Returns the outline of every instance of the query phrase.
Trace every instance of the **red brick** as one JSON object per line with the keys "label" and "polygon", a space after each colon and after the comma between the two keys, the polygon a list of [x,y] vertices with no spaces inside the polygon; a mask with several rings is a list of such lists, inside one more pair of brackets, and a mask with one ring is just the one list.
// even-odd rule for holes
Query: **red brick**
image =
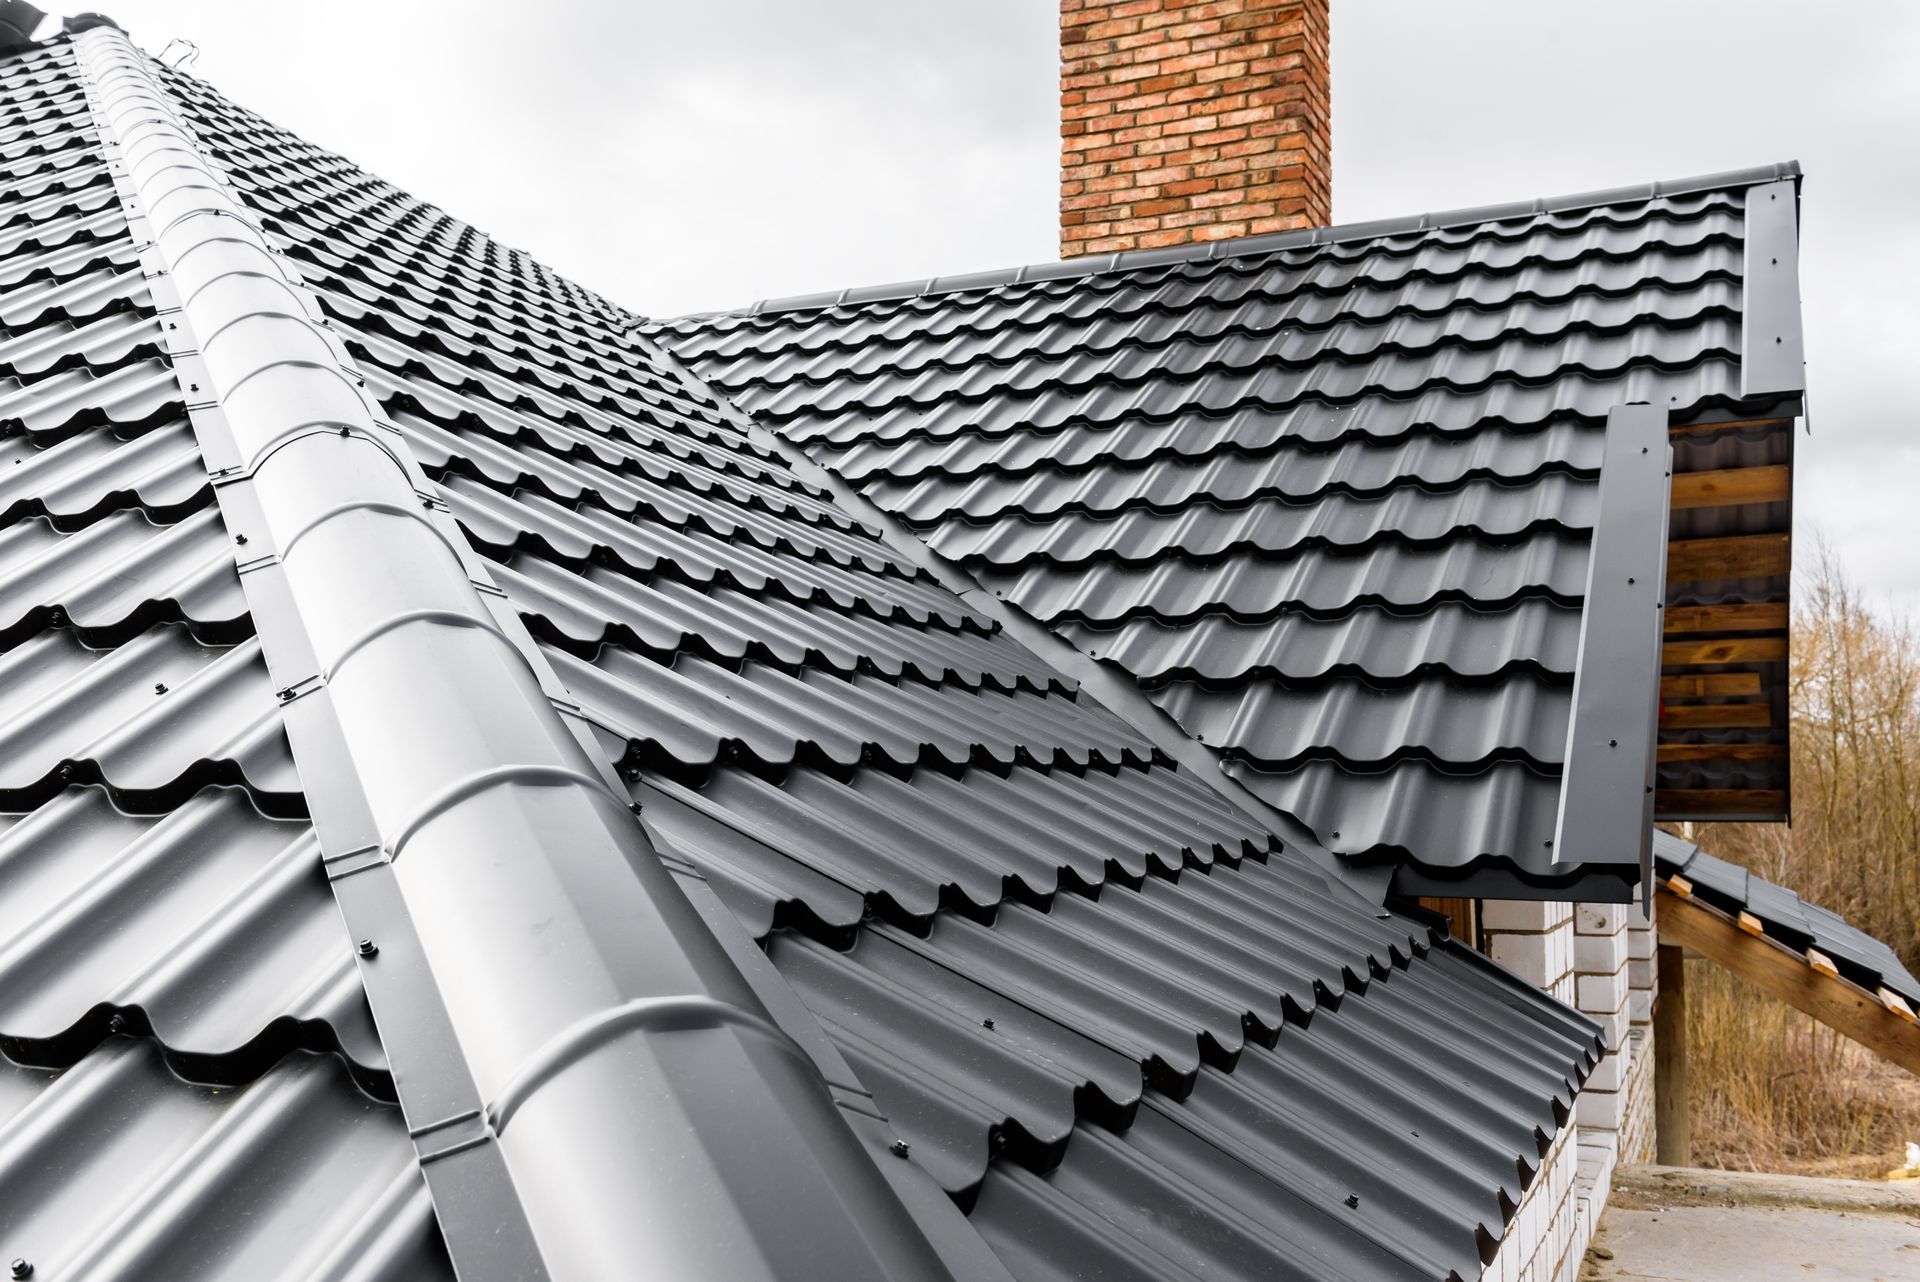
{"label": "red brick", "polygon": [[1329,207],[1331,152],[1327,0],[1061,0],[1061,252],[1066,255],[1179,244],[1324,223]]}

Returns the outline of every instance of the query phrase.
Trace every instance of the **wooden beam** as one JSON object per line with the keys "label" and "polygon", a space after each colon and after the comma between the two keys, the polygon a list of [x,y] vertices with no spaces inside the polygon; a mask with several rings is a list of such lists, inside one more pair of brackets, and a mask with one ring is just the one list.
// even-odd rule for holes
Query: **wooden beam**
{"label": "wooden beam", "polygon": [[1832,959],[1817,949],[1809,946],[1806,950],[1806,957],[1809,965],[1817,972],[1831,978],[1837,978],[1839,974],[1837,966]]}
{"label": "wooden beam", "polygon": [[1693,886],[1690,880],[1679,874],[1674,874],[1661,883],[1661,887],[1682,898],[1690,898],[1693,893]]}
{"label": "wooden beam", "polygon": [[1711,704],[1668,704],[1664,706],[1659,719],[1659,729],[1664,730],[1745,728],[1768,728],[1771,724],[1771,705],[1764,703]]}
{"label": "wooden beam", "polygon": [[1675,511],[1785,501],[1791,497],[1791,469],[1785,464],[1674,474],[1671,479],[1670,508]]}
{"label": "wooden beam", "polygon": [[1878,988],[1877,995],[1884,1006],[1891,1012],[1909,1024],[1917,1023],[1915,1013],[1904,999],[1883,986]]}
{"label": "wooden beam", "polygon": [[1755,937],[1764,937],[1766,932],[1763,922],[1755,914],[1742,909],[1737,916],[1737,924],[1741,930]]}
{"label": "wooden beam", "polygon": [[1787,756],[1786,746],[1779,744],[1685,744],[1677,743],[1657,745],[1657,758],[1661,762],[1716,760],[1739,760],[1743,761],[1782,760]]}
{"label": "wooden beam", "polygon": [[1665,642],[1662,647],[1662,664],[1672,666],[1741,663],[1786,662],[1788,639],[1783,636],[1762,636]]}
{"label": "wooden beam", "polygon": [[[1885,1005],[1879,997],[1844,979],[1819,973],[1799,953],[1741,930],[1734,920],[1692,899],[1661,891],[1656,919],[1661,944],[1688,947],[1718,962],[1760,988],[1912,1072],[1920,1073],[1920,1028]],[[1656,1070],[1659,1051],[1656,1030]]]}
{"label": "wooden beam", "polygon": [[1786,602],[1769,602],[1670,607],[1665,611],[1664,627],[1667,634],[1711,632],[1784,632],[1788,628],[1789,608]]}
{"label": "wooden beam", "polygon": [[1691,816],[1745,814],[1781,815],[1786,813],[1787,796],[1784,790],[1739,789],[1661,789],[1656,792],[1656,811],[1659,816]]}
{"label": "wooden beam", "polygon": [[1668,582],[1684,582],[1719,579],[1776,577],[1786,575],[1790,568],[1790,538],[1786,533],[1765,534],[1673,541],[1668,544]]}
{"label": "wooden beam", "polygon": [[1682,700],[1690,698],[1758,697],[1761,692],[1760,674],[1748,672],[1663,676],[1660,682],[1660,695],[1663,700]]}
{"label": "wooden beam", "polygon": [[1663,943],[1656,947],[1657,985],[1653,1011],[1654,1029],[1654,1081],[1657,1160],[1663,1165],[1682,1167],[1691,1165],[1690,1142],[1690,1085],[1688,1067],[1688,1028],[1683,947]]}

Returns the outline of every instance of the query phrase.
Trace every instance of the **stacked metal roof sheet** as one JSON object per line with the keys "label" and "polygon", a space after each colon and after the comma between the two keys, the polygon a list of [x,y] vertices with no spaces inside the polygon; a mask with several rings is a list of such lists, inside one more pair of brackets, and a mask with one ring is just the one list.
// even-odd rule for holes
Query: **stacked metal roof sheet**
{"label": "stacked metal roof sheet", "polygon": [[1357,861],[1400,863],[1408,887],[1484,869],[1595,898],[1624,896],[1634,865],[1569,867],[1553,857],[1609,409],[1649,401],[1679,422],[1751,416],[1756,402],[1741,388],[1743,210],[1746,188],[1791,172],[1772,170],[1401,225],[1260,237],[1215,251],[1149,252],[1022,272],[812,297],[666,323],[655,332],[707,380],[907,523],[985,586],[1129,675],[1259,797],[1307,822],[1325,845]]}
{"label": "stacked metal roof sheet", "polygon": [[234,563],[155,323],[152,305],[67,47],[58,44],[1,62],[0,321],[0,739],[0,1045],[0,1254],[43,1277],[434,1278],[447,1266],[389,1075],[304,813],[302,790],[238,589]]}
{"label": "stacked metal roof sheet", "polygon": [[[775,448],[747,431],[730,408],[622,335],[629,318],[576,294],[430,208],[177,79],[191,118],[315,287],[363,372],[630,778],[655,844],[705,871],[829,1032],[915,1154],[1027,1276],[1072,1270],[1102,1212],[1093,1188],[1129,1177],[1194,1214],[1234,1220],[1259,1204],[1268,1226],[1207,1257],[1190,1233],[1107,1206],[1113,1231],[1147,1235],[1146,1276],[1227,1267],[1247,1275],[1470,1276],[1498,1234],[1593,1054],[1592,1030],[1415,923],[1383,916],[1292,859],[1268,834],[1155,754],[1145,739],[796,479]],[[1301,1127],[1328,1148],[1369,1154],[1341,1165],[1271,1154],[1250,1189],[1235,1127]],[[1151,1133],[1203,1163],[1182,1180],[1124,1153]],[[1371,1122],[1383,1091],[1409,1100],[1406,1133]],[[1273,1076],[1264,1094],[1238,1072],[1258,1064]],[[1239,1115],[1207,1122],[1201,1098]]]}
{"label": "stacked metal roof sheet", "polygon": [[[513,251],[174,75],[165,83],[280,249],[299,264],[368,383],[623,769],[657,847],[702,869],[885,1111],[907,1154],[958,1204],[1017,1277],[1068,1276],[1097,1250],[1141,1276],[1471,1277],[1487,1257],[1597,1051],[1594,1028],[1412,919],[1383,913],[1318,872],[792,474],[779,448],[625,329],[633,319]],[[0,197],[0,367],[9,422],[0,481],[0,808],[0,1191],[0,1257],[31,1260],[41,1276],[423,1277],[450,1267],[310,827],[301,778],[237,581],[238,536],[221,521],[67,45],[59,43],[0,64],[9,182]]]}

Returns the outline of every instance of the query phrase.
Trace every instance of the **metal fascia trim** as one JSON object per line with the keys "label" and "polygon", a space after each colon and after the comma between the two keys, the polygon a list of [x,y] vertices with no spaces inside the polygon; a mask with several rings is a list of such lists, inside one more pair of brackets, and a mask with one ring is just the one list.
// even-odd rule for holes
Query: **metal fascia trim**
{"label": "metal fascia trim", "polygon": [[1552,862],[1571,871],[1608,865],[1646,865],[1650,849],[1649,811],[1655,755],[1671,464],[1665,408],[1642,403],[1615,406],[1609,414],[1582,615]]}
{"label": "metal fascia trim", "polygon": [[1790,178],[1749,187],[1745,195],[1741,389],[1743,399],[1805,391],[1805,358],[1798,273],[1798,182]]}
{"label": "metal fascia trim", "polygon": [[[176,325],[218,338],[198,344],[196,372],[218,412],[194,417],[195,430],[229,435],[208,457],[251,459],[246,472],[215,492],[246,515],[251,570],[242,580],[272,674],[309,685],[283,712],[341,914],[362,939],[361,971],[454,1264],[463,1279],[694,1276],[767,1282],[822,1270],[853,1280],[954,1276],[836,1103],[816,1057],[767,1056],[750,1028],[767,1009],[735,950],[752,950],[736,920],[701,913],[625,805],[592,733],[560,709],[571,701],[512,609],[495,609],[497,593],[441,508],[399,514],[432,488],[401,437],[380,426],[336,335],[316,320],[296,264],[270,251],[246,207],[204,158],[141,54],[117,31],[76,41],[92,98],[111,168],[142,176],[115,184],[184,302]],[[572,1028],[638,1001],[690,997],[739,1012],[713,1036],[639,1047],[617,1018],[542,1084],[541,1103],[503,1139],[486,1122],[482,1099],[499,1096]],[[352,667],[319,677],[315,655],[356,637]],[[218,213],[261,236],[230,236],[198,213]],[[139,124],[122,165],[119,125]],[[397,836],[409,849],[404,863],[381,855]],[[540,781],[537,791],[492,786],[511,779]],[[159,149],[197,163],[152,163]]]}
{"label": "metal fascia trim", "polygon": [[[752,440],[779,455],[801,479],[830,493],[838,506],[880,533],[886,545],[926,571],[974,610],[998,623],[1015,640],[1074,680],[1103,705],[1220,796],[1258,820],[1328,876],[1329,884],[1355,895],[1369,912],[1381,909],[1391,875],[1391,866],[1347,864],[1324,846],[1304,823],[1260,798],[1224,771],[1217,751],[1194,739],[1119,669],[1080,652],[1057,633],[1004,600],[989,594],[961,567],[940,556],[902,522],[880,508],[837,473],[816,463],[799,446],[756,422],[723,396],[714,394],[721,413],[746,431]],[[654,362],[670,370],[690,386],[699,386],[695,376],[663,345],[646,335],[627,335]]]}

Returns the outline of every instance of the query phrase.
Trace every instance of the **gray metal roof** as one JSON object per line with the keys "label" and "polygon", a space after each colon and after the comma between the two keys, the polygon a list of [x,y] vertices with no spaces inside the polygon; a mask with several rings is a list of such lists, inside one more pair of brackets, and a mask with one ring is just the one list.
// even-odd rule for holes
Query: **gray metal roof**
{"label": "gray metal roof", "polygon": [[1920,985],[1891,947],[1856,927],[1832,910],[1804,901],[1795,891],[1760,877],[1742,865],[1715,856],[1697,844],[1660,829],[1655,835],[1656,868],[1661,877],[1683,876],[1692,884],[1692,895],[1731,915],[1749,913],[1760,920],[1766,935],[1799,952],[1813,947],[1833,960],[1841,975],[1871,993],[1883,986],[1912,1005],[1920,1006]]}
{"label": "gray metal roof", "polygon": [[[616,766],[663,867],[696,870],[724,906],[706,927],[758,943],[737,959],[768,1011],[879,1138],[867,1179],[895,1189],[957,1275],[1066,1276],[1105,1253],[1115,1276],[1473,1277],[1489,1254],[1598,1051],[1596,1029],[1410,917],[1386,913],[1324,875],[797,478],[778,444],[623,329],[627,315],[430,207],[232,106],[197,81],[144,66],[305,286],[457,544],[561,684],[603,766]],[[420,1033],[362,990],[400,950],[359,958],[335,897],[323,865],[340,782],[311,747],[312,694],[278,695],[256,595],[271,489],[248,544],[209,477],[193,353],[177,351],[141,266],[65,41],[0,64],[9,122],[0,136],[0,394],[11,420],[0,497],[0,1086],[0,1192],[0,1252],[57,1279],[102,1260],[153,1277],[424,1277],[487,1264],[455,1191],[422,1179],[401,1056],[419,1051]],[[442,938],[486,906],[420,868],[401,884],[410,911]],[[833,1243],[767,1220],[753,1229],[786,1236],[763,1272],[809,1277]],[[594,1096],[610,1134],[660,1119],[663,1101],[638,1087]],[[451,1006],[495,992],[483,967],[434,966]],[[530,805],[506,865],[565,833]],[[577,1150],[553,1151],[600,1181],[582,1205],[638,1198]],[[497,686],[457,685],[477,718],[505,696]],[[700,1140],[740,1130],[738,1112],[699,1115]],[[437,605],[400,595],[389,606],[438,618]],[[444,752],[395,719],[394,740]],[[339,583],[375,582],[376,555]]]}
{"label": "gray metal roof", "polygon": [[[656,324],[651,330],[710,383],[902,520],[985,587],[1133,679],[1259,797],[1306,822],[1324,845],[1361,864],[1393,863],[1399,889],[1624,898],[1640,871],[1636,836],[1580,858],[1555,856],[1556,824],[1564,821],[1575,684],[1592,573],[1624,560],[1595,546],[1644,542],[1633,581],[1659,584],[1665,502],[1645,529],[1605,521],[1600,504],[1609,412],[1642,401],[1681,424],[1794,413],[1799,369],[1743,384],[1746,201],[1792,191],[1798,167],[1777,166],[1586,196],[801,298]],[[1654,650],[1636,623],[1633,637],[1586,642],[1632,646],[1632,734],[1600,734],[1601,741],[1652,739]],[[1747,428],[1688,432],[1676,468],[1720,467]],[[1675,601],[1754,600],[1753,584],[1678,584]],[[1694,760],[1660,781],[1706,783],[1725,763]],[[1601,810],[1629,815],[1643,789],[1632,781]]]}

